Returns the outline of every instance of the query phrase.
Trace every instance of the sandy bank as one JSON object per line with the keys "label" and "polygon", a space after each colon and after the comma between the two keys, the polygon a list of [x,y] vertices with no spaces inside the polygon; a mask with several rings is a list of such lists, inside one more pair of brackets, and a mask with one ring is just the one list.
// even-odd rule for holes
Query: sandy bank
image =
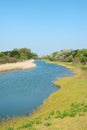
{"label": "sandy bank", "polygon": [[30,69],[36,67],[36,66],[33,62],[35,61],[33,60],[29,60],[27,61],[20,62],[14,63],[9,63],[0,65],[0,72],[8,71],[12,70],[21,69]]}

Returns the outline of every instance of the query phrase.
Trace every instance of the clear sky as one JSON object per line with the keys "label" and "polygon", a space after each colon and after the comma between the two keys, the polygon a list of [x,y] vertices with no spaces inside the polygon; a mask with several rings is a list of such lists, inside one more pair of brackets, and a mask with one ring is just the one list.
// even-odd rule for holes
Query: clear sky
{"label": "clear sky", "polygon": [[57,51],[63,49],[74,49],[87,48],[87,0],[0,0],[0,51],[12,50],[14,48],[21,48],[25,47],[29,48],[40,55],[49,54],[52,52]]}

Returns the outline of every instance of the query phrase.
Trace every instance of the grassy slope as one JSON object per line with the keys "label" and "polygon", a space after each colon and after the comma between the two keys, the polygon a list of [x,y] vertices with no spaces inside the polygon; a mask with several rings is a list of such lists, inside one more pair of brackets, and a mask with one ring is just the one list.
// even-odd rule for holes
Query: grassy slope
{"label": "grassy slope", "polygon": [[[83,66],[73,65],[66,65],[68,64],[64,65],[67,66],[70,68],[74,69],[77,74],[78,75],[76,75],[72,77],[65,77],[61,79],[59,79],[55,81],[55,85],[57,85],[61,86],[61,89],[57,92],[53,93],[44,103],[36,112],[29,117],[27,117],[17,118],[10,121],[5,122],[4,121],[0,127],[0,130],[18,130],[16,129],[23,130],[21,129],[26,130],[87,130],[87,66],[85,65],[82,70],[81,67]],[[33,120],[32,121],[32,122],[29,121]]]}

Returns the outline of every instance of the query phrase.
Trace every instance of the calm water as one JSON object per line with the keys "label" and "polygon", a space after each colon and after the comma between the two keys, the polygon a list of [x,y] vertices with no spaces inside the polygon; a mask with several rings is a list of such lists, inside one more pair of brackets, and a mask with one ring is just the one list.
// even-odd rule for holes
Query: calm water
{"label": "calm water", "polygon": [[0,73],[0,117],[3,118],[3,117],[5,118],[8,116],[16,116],[20,115],[20,116],[24,115],[28,115],[30,113],[35,109],[42,104],[45,99],[52,93],[55,91],[57,91],[59,88],[53,85],[54,80],[57,78],[64,77],[65,75],[70,76],[74,74],[68,69],[64,67],[53,64],[50,64],[43,61],[35,61],[35,62],[38,67],[31,70],[19,70],[10,72]]}

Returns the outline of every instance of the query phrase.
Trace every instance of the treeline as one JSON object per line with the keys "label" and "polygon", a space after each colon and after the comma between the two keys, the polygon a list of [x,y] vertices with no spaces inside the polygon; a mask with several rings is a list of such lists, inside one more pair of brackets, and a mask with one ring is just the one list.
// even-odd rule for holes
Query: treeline
{"label": "treeline", "polygon": [[76,50],[69,49],[67,50],[63,50],[55,52],[54,52],[50,55],[43,56],[42,59],[44,59],[54,61],[68,62],[79,63],[86,64],[87,62],[87,49],[83,49],[79,50],[78,49]]}
{"label": "treeline", "polygon": [[13,49],[12,51],[8,51],[0,52],[0,64],[9,63],[11,63],[25,60],[32,59],[37,59],[38,57],[38,55],[37,54],[32,52],[30,49],[26,48],[22,48],[20,49]]}

